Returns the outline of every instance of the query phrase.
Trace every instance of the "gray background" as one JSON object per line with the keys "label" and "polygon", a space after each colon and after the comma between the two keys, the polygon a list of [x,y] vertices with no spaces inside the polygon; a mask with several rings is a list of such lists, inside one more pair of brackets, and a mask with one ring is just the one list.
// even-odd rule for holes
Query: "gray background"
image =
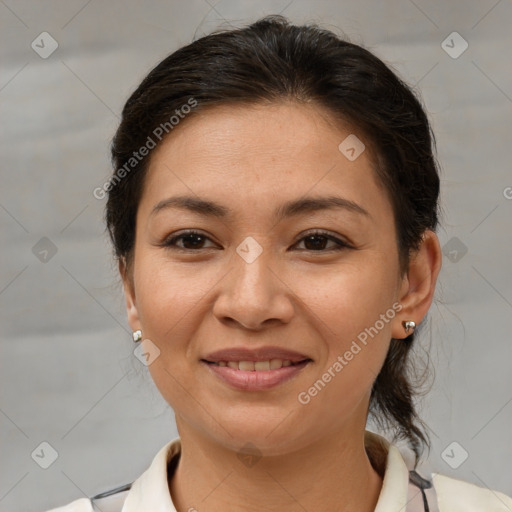
{"label": "gray background", "polygon": [[[161,446],[176,435],[173,413],[155,388],[146,369],[134,356],[121,291],[102,222],[104,202],[93,197],[92,190],[104,183],[110,172],[108,149],[124,101],[151,67],[172,51],[220,26],[242,25],[265,14],[281,12],[295,22],[315,21],[368,47],[396,69],[404,79],[420,89],[436,132],[442,173],[443,225],[438,234],[444,249],[444,262],[434,303],[422,329],[421,345],[428,350],[436,377],[431,393],[421,402],[422,415],[430,426],[433,443],[429,464],[436,471],[512,494],[512,391],[511,380],[512,282],[511,263],[512,176],[510,165],[512,90],[510,59],[512,8],[511,0],[457,1],[282,1],[203,0],[134,2],[83,0],[45,2],[0,0],[1,73],[0,88],[2,127],[0,209],[1,241],[0,310],[1,317],[0,504],[1,511],[39,511],[134,480],[147,466]],[[46,440],[59,454],[49,469],[42,469],[30,455]],[[52,55],[42,59],[30,45],[46,30],[60,45]],[[441,44],[455,30],[470,46],[454,59]],[[443,46],[453,53],[461,50],[463,41],[450,37]]]}

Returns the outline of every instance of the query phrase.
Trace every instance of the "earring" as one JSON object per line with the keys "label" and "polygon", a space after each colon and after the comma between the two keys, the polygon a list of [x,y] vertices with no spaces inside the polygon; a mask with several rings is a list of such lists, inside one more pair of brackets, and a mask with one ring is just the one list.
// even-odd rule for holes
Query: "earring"
{"label": "earring", "polygon": [[403,321],[402,324],[404,328],[406,333],[409,334],[410,329],[413,333],[416,327],[416,323],[413,321]]}
{"label": "earring", "polygon": [[141,330],[135,330],[137,331],[133,331],[132,335],[133,339],[134,342],[138,342],[142,340],[142,334]]}

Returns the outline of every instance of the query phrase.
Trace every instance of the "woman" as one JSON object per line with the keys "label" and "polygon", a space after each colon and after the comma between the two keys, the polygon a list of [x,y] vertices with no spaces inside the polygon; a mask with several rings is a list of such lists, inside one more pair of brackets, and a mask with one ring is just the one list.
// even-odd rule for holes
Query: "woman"
{"label": "woman", "polygon": [[151,71],[126,103],[112,147],[115,172],[103,191],[108,193],[106,219],[123,281],[129,323],[155,383],[175,413],[179,436],[161,449],[146,472],[132,484],[54,510],[67,511],[115,510],[120,511],[320,510],[353,511],[512,511],[512,500],[506,495],[436,474],[420,476],[384,438],[365,430],[369,414],[411,445],[418,464],[428,438],[413,405],[414,389],[408,377],[408,357],[417,327],[430,309],[441,264],[441,251],[437,236],[439,179],[433,151],[434,142],[425,112],[408,87],[382,62],[366,50],[315,26],[294,26],[276,15],[239,30],[217,32],[176,51]]}

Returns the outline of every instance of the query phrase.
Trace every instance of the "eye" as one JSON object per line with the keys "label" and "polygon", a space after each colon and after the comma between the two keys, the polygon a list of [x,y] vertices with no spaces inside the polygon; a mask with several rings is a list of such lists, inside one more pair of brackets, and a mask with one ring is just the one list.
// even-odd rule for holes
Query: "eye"
{"label": "eye", "polygon": [[[205,240],[209,240],[209,237],[197,231],[190,230],[171,237],[167,239],[163,242],[162,246],[167,247],[173,249],[184,250],[188,250],[203,249],[202,245],[204,244]],[[178,245],[175,243],[181,240],[183,241],[183,246]]]}
{"label": "eye", "polygon": [[[296,245],[304,242],[306,251],[325,252],[354,248],[352,246],[340,239],[326,232],[317,230],[309,233],[298,241]],[[161,245],[168,248],[187,251],[191,251],[208,248],[203,244],[211,238],[195,230],[189,230],[172,236],[164,241]],[[335,243],[334,247],[326,248],[328,242]]]}
{"label": "eye", "polygon": [[[334,251],[353,248],[352,246],[340,239],[324,231],[314,231],[309,233],[304,237],[299,240],[300,244],[303,240],[307,250],[318,252],[325,252]],[[330,248],[326,249],[326,245],[329,241],[334,242],[335,246]]]}

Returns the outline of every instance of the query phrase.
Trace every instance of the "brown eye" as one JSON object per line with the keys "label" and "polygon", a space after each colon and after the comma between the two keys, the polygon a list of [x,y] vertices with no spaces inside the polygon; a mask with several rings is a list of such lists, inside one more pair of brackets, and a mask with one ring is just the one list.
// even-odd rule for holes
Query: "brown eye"
{"label": "brown eye", "polygon": [[[309,233],[297,243],[305,243],[305,251],[316,252],[328,252],[353,248],[353,247],[336,237],[326,232],[321,231]],[[205,235],[196,231],[187,231],[170,237],[160,245],[167,248],[188,251],[192,251],[211,248],[212,247],[204,247],[205,242],[211,239]],[[328,247],[329,241],[335,245]]]}
{"label": "brown eye", "polygon": [[[307,251],[326,252],[347,249],[352,248],[349,244],[325,232],[321,231],[310,233],[306,236],[302,238],[299,242],[300,243],[304,242],[305,247]],[[332,242],[335,244],[334,247],[326,248],[328,242]]]}
{"label": "brown eye", "polygon": [[[168,239],[162,244],[164,247],[173,248],[184,250],[191,250],[204,249],[203,245],[209,238],[201,233],[194,231],[189,231],[187,232],[183,232]],[[182,241],[181,245],[176,243]]]}
{"label": "brown eye", "polygon": [[327,237],[319,235],[311,235],[304,238],[305,247],[309,250],[321,250],[325,249],[329,241]]}

